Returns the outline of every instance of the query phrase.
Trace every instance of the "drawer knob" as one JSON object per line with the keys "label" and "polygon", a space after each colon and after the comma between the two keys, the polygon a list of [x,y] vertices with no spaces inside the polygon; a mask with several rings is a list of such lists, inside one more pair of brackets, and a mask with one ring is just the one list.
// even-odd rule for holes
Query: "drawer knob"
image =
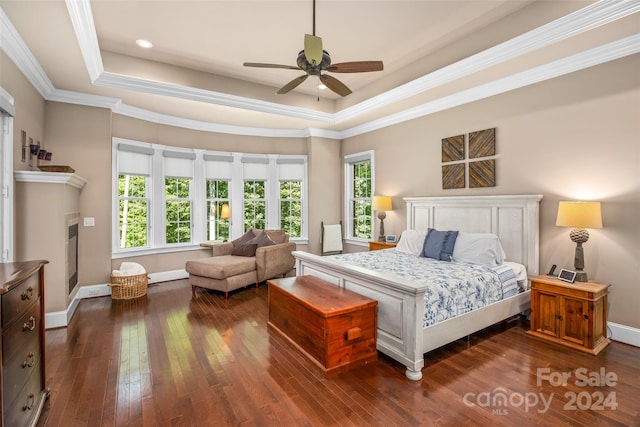
{"label": "drawer knob", "polygon": [[35,362],[35,356],[33,352],[30,352],[22,363],[22,368],[24,368],[29,367],[29,368],[33,367],[33,366]]}
{"label": "drawer knob", "polygon": [[23,324],[23,331],[28,331],[26,330],[32,331],[35,329],[36,325],[36,319],[32,316],[31,315],[28,322]]}
{"label": "drawer knob", "polygon": [[35,395],[31,393],[32,394],[29,394],[27,402],[22,408],[23,411],[30,410],[34,407],[35,403]]}
{"label": "drawer knob", "polygon": [[33,294],[33,288],[30,286],[26,291],[21,294],[21,298],[24,302],[24,300],[29,300],[32,298]]}
{"label": "drawer knob", "polygon": [[357,327],[355,327],[348,330],[347,329],[346,335],[346,339],[347,341],[351,341],[359,338],[362,336],[362,332],[361,328]]}

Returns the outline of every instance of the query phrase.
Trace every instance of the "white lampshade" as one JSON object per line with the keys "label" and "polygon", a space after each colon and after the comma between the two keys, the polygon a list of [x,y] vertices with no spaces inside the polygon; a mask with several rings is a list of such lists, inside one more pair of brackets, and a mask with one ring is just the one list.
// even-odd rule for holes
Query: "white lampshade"
{"label": "white lampshade", "polygon": [[601,206],[599,202],[565,201],[559,201],[556,224],[558,226],[570,227],[582,229],[591,228],[602,228]]}
{"label": "white lampshade", "polygon": [[372,209],[375,211],[385,211],[392,210],[392,201],[391,197],[387,196],[374,196],[373,198]]}

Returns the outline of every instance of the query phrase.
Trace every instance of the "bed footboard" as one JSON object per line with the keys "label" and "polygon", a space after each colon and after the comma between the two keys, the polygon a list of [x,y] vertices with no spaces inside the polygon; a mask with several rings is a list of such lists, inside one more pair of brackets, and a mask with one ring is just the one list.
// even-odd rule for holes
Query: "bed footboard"
{"label": "bed footboard", "polygon": [[342,262],[296,250],[293,254],[296,259],[296,276],[311,275],[378,301],[378,314],[377,349],[407,367],[406,375],[410,380],[421,380],[424,364],[423,347],[422,316],[426,286],[378,273],[373,274],[368,270],[346,264]]}

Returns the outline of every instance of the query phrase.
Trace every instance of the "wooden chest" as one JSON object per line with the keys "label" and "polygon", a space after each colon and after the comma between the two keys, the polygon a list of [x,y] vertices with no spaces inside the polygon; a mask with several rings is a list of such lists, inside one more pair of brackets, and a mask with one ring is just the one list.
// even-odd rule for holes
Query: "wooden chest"
{"label": "wooden chest", "polygon": [[376,342],[377,320],[377,301],[365,297],[311,276],[301,276],[267,281],[269,288],[269,316],[268,325],[270,329],[282,335],[328,375],[332,375],[377,359]]}

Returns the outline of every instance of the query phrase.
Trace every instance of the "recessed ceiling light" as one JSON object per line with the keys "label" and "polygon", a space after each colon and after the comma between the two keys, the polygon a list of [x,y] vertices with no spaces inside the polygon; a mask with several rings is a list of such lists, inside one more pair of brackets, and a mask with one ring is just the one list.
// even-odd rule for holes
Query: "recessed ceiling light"
{"label": "recessed ceiling light", "polygon": [[153,46],[152,43],[146,40],[142,39],[135,40],[137,45],[143,48],[150,48]]}

